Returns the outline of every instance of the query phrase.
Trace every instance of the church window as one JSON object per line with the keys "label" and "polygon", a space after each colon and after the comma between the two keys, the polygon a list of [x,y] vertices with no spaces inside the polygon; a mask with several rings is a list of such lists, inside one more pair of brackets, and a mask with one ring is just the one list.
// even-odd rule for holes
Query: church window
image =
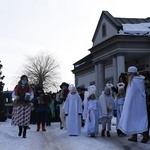
{"label": "church window", "polygon": [[102,37],[105,37],[107,35],[106,32],[106,25],[105,22],[102,26]]}

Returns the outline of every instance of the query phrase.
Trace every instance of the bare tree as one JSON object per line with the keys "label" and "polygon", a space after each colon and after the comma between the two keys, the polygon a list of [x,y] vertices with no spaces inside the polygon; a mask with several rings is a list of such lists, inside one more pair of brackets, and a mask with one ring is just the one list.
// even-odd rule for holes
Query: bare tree
{"label": "bare tree", "polygon": [[45,91],[49,92],[50,91],[56,90],[59,84],[59,74],[60,76],[59,72],[58,74],[59,66],[57,62],[53,57],[52,54],[47,53],[49,52],[40,52],[40,53],[34,56],[27,56],[26,63],[24,64],[23,71],[28,77],[29,78],[29,82],[34,84],[38,84],[43,87]]}

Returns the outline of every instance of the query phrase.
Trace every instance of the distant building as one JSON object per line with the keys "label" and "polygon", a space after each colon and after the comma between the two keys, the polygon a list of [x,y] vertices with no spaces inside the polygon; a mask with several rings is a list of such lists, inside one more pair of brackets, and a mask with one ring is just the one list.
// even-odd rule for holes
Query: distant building
{"label": "distant building", "polygon": [[97,97],[102,92],[106,83],[110,81],[116,86],[120,74],[126,72],[128,67],[132,65],[136,66],[139,71],[150,70],[150,17],[146,18],[120,18],[114,17],[107,11],[103,11],[98,22],[94,35],[92,39],[93,45],[89,50],[91,53],[73,64],[74,68],[72,71],[75,76],[75,84],[78,88],[79,86],[83,87],[87,87],[94,84],[97,88]]}

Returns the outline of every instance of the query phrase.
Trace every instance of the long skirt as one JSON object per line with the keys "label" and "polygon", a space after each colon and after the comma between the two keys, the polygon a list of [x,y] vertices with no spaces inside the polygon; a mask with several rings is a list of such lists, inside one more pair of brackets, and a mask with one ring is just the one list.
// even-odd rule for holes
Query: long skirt
{"label": "long skirt", "polygon": [[29,126],[30,122],[30,118],[32,107],[33,106],[27,105],[20,105],[18,106],[13,106],[12,117],[12,124],[11,122],[12,125],[25,126]]}

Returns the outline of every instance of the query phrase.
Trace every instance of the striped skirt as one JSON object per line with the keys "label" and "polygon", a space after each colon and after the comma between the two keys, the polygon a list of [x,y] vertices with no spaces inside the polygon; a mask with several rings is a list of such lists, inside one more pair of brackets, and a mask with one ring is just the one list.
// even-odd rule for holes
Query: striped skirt
{"label": "striped skirt", "polygon": [[13,106],[12,117],[12,124],[11,122],[12,125],[25,126],[29,126],[30,122],[30,118],[32,107],[33,106],[27,105],[19,105],[17,106]]}

